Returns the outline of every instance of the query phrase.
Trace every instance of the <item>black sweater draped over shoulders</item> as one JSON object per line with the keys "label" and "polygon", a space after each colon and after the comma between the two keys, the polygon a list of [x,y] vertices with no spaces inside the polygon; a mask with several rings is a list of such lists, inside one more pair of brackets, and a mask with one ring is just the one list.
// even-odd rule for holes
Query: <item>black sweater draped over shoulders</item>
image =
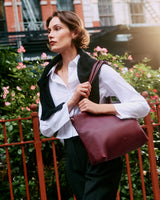
{"label": "black sweater draped over shoulders", "polygon": [[[53,58],[47,66],[46,66],[42,75],[38,82],[37,82],[40,89],[40,100],[42,107],[42,111],[41,120],[45,120],[49,119],[50,116],[61,109],[62,109],[63,105],[66,102],[61,103],[57,106],[55,106],[49,88],[49,78],[50,74],[48,74],[52,67],[56,65],[62,58],[61,54],[58,54],[57,56]],[[91,70],[94,64],[97,60],[93,58],[87,53],[83,50],[82,49],[78,49],[78,53],[80,56],[78,63],[77,70],[78,77],[81,84],[82,83],[88,81],[89,76],[91,72]],[[92,88],[89,99],[96,103],[99,103],[99,85],[98,74],[99,74],[98,72],[92,84]]]}

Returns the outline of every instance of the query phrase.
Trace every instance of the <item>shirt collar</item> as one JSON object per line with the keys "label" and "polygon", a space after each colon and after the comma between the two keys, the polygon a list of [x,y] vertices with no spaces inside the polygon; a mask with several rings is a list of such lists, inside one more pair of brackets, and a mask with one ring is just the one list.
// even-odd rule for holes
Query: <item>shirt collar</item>
{"label": "shirt collar", "polygon": [[[72,63],[77,66],[79,58],[80,58],[80,57],[79,53],[71,62],[70,60],[69,66],[73,64]],[[51,74],[52,73],[53,74],[55,70],[57,64],[55,65],[54,65],[48,73],[47,76]]]}
{"label": "shirt collar", "polygon": [[70,63],[75,63],[77,66],[78,62],[78,61],[80,57],[79,53]]}

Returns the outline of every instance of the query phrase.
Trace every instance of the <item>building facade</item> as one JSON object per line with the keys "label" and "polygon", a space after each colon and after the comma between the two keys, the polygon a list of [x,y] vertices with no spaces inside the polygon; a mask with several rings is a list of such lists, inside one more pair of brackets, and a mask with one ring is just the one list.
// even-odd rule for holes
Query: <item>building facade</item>
{"label": "building facade", "polygon": [[84,21],[85,27],[89,27],[112,26],[122,24],[122,25],[133,26],[155,26],[160,25],[160,0],[0,0],[0,31],[14,32],[17,31],[40,30],[45,28],[44,24],[47,18],[56,10],[71,10],[77,13],[82,19]]}
{"label": "building facade", "polygon": [[50,53],[47,47],[47,33],[45,25],[46,20],[55,10],[70,10],[77,13],[83,21],[85,26],[89,31],[91,35],[90,49],[92,49],[98,45],[102,46],[108,49],[111,53],[122,54],[126,52],[132,53],[137,61],[141,60],[144,57],[148,57],[154,61],[156,66],[160,65],[160,58],[159,54],[160,48],[160,0],[0,0],[0,46],[7,46],[9,45],[16,48],[22,45],[26,48],[29,55],[25,54],[28,57],[32,57],[34,58],[42,52]]}

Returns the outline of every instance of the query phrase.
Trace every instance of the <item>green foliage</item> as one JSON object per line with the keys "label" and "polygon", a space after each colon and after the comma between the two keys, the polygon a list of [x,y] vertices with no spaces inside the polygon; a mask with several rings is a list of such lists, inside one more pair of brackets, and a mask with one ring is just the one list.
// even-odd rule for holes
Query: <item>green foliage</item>
{"label": "green foliage", "polygon": [[[150,101],[159,100],[160,92],[159,87],[160,89],[160,69],[156,70],[154,70],[149,66],[146,64],[150,61],[146,58],[144,58],[141,63],[136,64],[132,65],[133,60],[132,56],[126,53],[122,56],[117,55],[113,55],[107,52],[107,49],[99,47],[96,47],[94,50],[93,56],[98,59],[101,60],[105,60],[118,72],[119,72],[122,77],[129,83],[140,93],[144,92],[145,90],[148,94],[148,98]],[[126,62],[128,66],[129,64],[128,68],[125,64]]]}
{"label": "green foliage", "polygon": [[[21,62],[16,63],[15,61],[8,61],[6,57],[7,68],[8,67],[9,71],[7,72],[7,76],[3,76],[2,78],[1,89],[1,93],[2,99],[1,104],[3,103],[1,116],[2,115],[7,113],[7,115],[9,114],[10,116],[15,117],[19,115],[23,116],[25,115],[23,114],[28,115],[30,110],[29,106],[33,103],[36,103],[38,106],[39,100],[39,95],[37,85],[37,80],[38,80],[43,69],[42,65],[44,64],[44,61],[38,61],[34,63],[26,63],[24,64]],[[13,55],[17,57],[18,57],[15,52]],[[9,68],[8,66],[8,62],[11,66]],[[23,110],[27,111],[27,112],[23,112],[25,111]]]}
{"label": "green foliage", "polygon": [[[48,62],[47,61],[47,56],[44,52],[39,60],[32,62],[23,62],[22,55],[26,50],[22,47],[16,52],[11,49],[0,50],[0,60],[1,72],[0,77],[1,83],[0,94],[2,98],[0,100],[1,112],[0,110],[1,119],[3,118],[7,119],[30,116],[31,111],[29,106],[33,103],[37,104],[38,108],[39,98],[39,91],[37,85],[37,81],[42,73],[44,68]],[[151,66],[146,65],[149,60],[145,59],[140,63],[132,65],[133,60],[131,55],[126,54],[122,56],[109,54],[106,48],[98,47],[94,49],[92,56],[102,60],[107,60],[110,65],[123,76],[125,80],[131,84],[138,92],[149,95],[146,97],[152,102],[159,101],[160,90],[159,92],[160,84],[160,70],[152,70]],[[12,147],[8,147],[12,172],[12,176],[14,195],[15,199],[26,199],[26,195],[24,177],[22,157],[22,149],[19,145]],[[57,199],[56,184],[54,173],[53,157],[52,152],[52,144],[48,142],[42,145],[43,160],[44,164],[47,195],[47,199]],[[25,156],[28,174],[29,188],[31,195],[30,199],[40,199],[39,195],[38,178],[36,166],[35,149],[33,144],[25,145]],[[65,176],[64,163],[64,152],[63,145],[60,141],[56,141],[57,159],[61,189],[62,197],[63,200],[69,200],[73,199]],[[142,199],[141,183],[140,178],[138,162],[137,151],[135,151],[130,153],[130,160],[133,188],[135,199]],[[6,156],[5,149],[0,148],[0,166],[4,167],[0,169],[0,191],[5,200],[10,198],[10,197],[7,173]],[[149,165],[147,147],[145,144],[142,149],[142,155],[147,197],[148,200],[152,200],[154,198],[149,194],[152,194],[152,190]],[[8,143],[16,142],[20,141],[18,122],[6,122],[7,137]],[[121,200],[129,200],[129,191],[128,180],[125,165],[120,188]],[[33,133],[31,120],[22,120],[23,137],[24,141],[33,140]],[[160,141],[159,138],[159,130],[154,131],[154,137],[156,157],[158,166],[160,166],[160,151],[158,147]],[[3,127],[1,123],[0,126],[0,144],[4,143]],[[157,118],[154,107],[152,107],[152,119],[156,122]]]}

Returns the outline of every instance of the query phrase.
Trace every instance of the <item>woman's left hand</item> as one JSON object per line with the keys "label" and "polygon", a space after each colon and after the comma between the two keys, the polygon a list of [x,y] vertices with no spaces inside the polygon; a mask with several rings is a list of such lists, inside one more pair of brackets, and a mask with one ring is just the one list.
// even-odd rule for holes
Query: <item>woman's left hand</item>
{"label": "woman's left hand", "polygon": [[98,114],[98,105],[100,105],[93,102],[86,98],[85,98],[81,100],[78,104],[79,107],[81,112],[89,112],[94,114]]}

